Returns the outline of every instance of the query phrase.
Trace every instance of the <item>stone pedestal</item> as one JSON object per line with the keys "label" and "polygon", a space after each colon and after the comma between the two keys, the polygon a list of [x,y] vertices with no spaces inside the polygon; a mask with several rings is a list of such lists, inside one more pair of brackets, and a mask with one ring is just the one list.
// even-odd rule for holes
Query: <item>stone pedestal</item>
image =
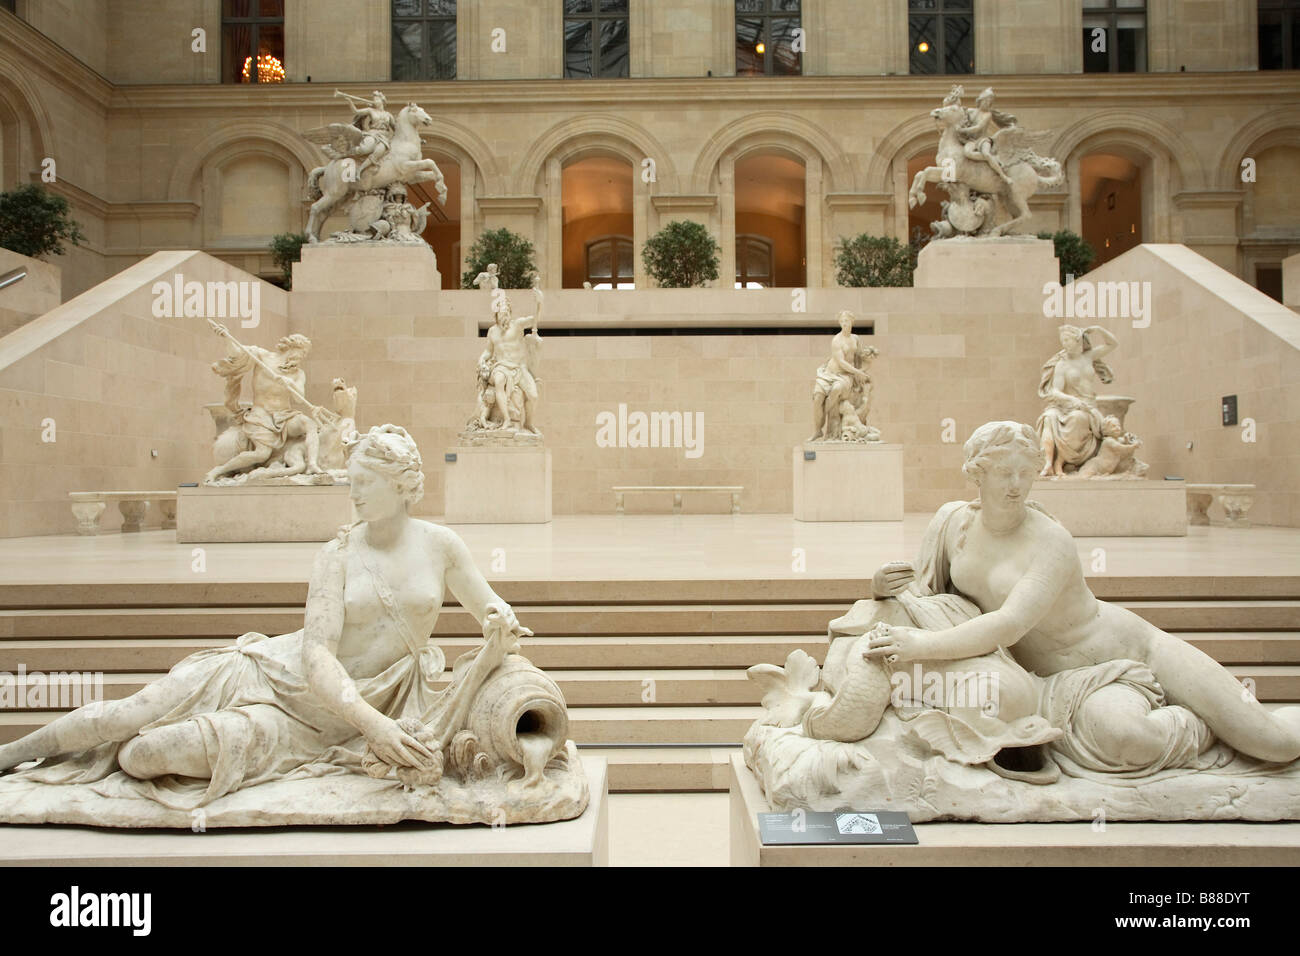
{"label": "stone pedestal", "polygon": [[355,520],[347,484],[319,486],[280,486],[182,487],[178,489],[176,523],[177,543],[327,541],[333,538],[340,527]]}
{"label": "stone pedestal", "polygon": [[1187,534],[1187,495],[1184,481],[1108,479],[1041,479],[1034,482],[1030,497],[1035,500],[1077,537],[1183,536]]}
{"label": "stone pedestal", "polygon": [[991,238],[955,238],[932,241],[921,250],[913,278],[914,288],[960,288],[983,287],[1041,289],[1044,284],[1059,281],[1059,270],[1052,241],[1031,237],[1016,236]]}
{"label": "stone pedestal", "polygon": [[[730,858],[732,866],[878,866],[1005,866],[1009,867],[1072,866],[1185,866],[1190,859],[1200,866],[1260,866],[1293,865],[1300,856],[1300,828],[1293,823],[1231,822],[1128,822],[1109,824],[1100,832],[1085,821],[1057,823],[917,823],[918,845],[872,845],[768,846],[761,843],[756,814],[772,812],[758,781],[737,752],[730,756]],[[869,811],[876,808],[863,806],[852,809]]]}
{"label": "stone pedestal", "polygon": [[[803,521],[898,521],[903,519],[903,457],[901,444],[867,443],[807,442],[794,447],[792,456],[794,518]],[[806,458],[805,452],[816,455],[811,461]]]}
{"label": "stone pedestal", "polygon": [[552,521],[552,471],[551,452],[543,447],[458,446],[448,449],[447,455],[456,455],[456,461],[444,461],[445,521],[449,524],[504,523],[544,523]]}
{"label": "stone pedestal", "polygon": [[308,291],[428,291],[441,289],[441,277],[434,252],[428,246],[368,243],[321,243],[303,246],[301,258],[292,268],[293,292]]}

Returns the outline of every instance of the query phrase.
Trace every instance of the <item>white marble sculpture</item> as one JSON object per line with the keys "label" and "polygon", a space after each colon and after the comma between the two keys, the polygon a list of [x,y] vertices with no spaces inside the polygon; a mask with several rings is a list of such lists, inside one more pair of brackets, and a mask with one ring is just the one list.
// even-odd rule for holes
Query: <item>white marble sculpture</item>
{"label": "white marble sculpture", "polygon": [[965,445],[965,472],[980,487],[978,500],[943,505],[928,527],[917,563],[886,564],[872,578],[872,596],[829,625],[832,641],[823,667],[797,649],[782,667],[757,664],[748,673],[764,687],[764,714],[745,736],[744,755],[774,808],[904,810],[915,821],[947,819],[1011,822],[1096,819],[1099,810],[1111,820],[1300,819],[1300,707],[1265,709],[1226,669],[1191,644],[1165,633],[1123,606],[1099,601],[1087,586],[1073,538],[1028,497],[1043,460],[1037,436],[1029,425],[996,421],[978,428]]}
{"label": "white marble sculpture", "polygon": [[490,290],[493,324],[488,330],[486,347],[479,357],[476,376],[477,410],[459,436],[463,445],[540,445],[543,437],[536,425],[535,416],[538,391],[541,345],[539,326],[544,296],[539,286],[532,288],[536,303],[536,314],[515,318],[507,294],[499,288],[494,264],[474,281],[482,288]]}
{"label": "white marble sculpture", "polygon": [[[310,339],[298,333],[282,337],[274,351],[239,343],[223,325],[210,320],[211,327],[228,345],[228,355],[211,366],[214,372],[225,379],[225,396],[213,450],[216,463],[204,478],[204,484],[216,486],[261,484],[280,485],[330,484],[347,482],[344,445],[356,433],[355,416],[357,390],[341,379],[333,379],[333,411],[311,403],[305,398],[306,378],[301,364],[311,347]],[[240,399],[244,378],[250,381],[252,404],[243,404]]]}
{"label": "white marble sculpture", "polygon": [[[518,639],[531,633],[486,582],[461,539],[449,529],[410,517],[407,509],[423,495],[420,452],[403,428],[385,424],[357,440],[350,455],[351,494],[359,518],[319,551],[312,573],[302,629],[275,637],[249,632],[229,646],[195,653],[131,697],[83,706],[0,750],[0,770],[42,760],[0,779],[0,821],[12,823],[72,823],[127,827],[255,826],[394,822],[401,819],[499,824],[567,819],[580,815],[588,803],[588,785],[568,731],[567,708],[558,686],[520,654]],[[484,646],[461,656],[447,674],[443,652],[429,639],[448,591],[483,626]]]}
{"label": "white marble sculpture", "polygon": [[303,133],[305,139],[321,147],[329,162],[312,170],[307,181],[309,198],[313,199],[306,231],[310,243],[320,242],[320,228],[338,206],[346,202],[349,228],[330,237],[333,242],[412,243],[424,245],[421,234],[429,215],[427,203],[418,208],[407,202],[407,185],[433,180],[440,203],[446,203],[447,192],[443,176],[434,161],[423,157],[419,129],[432,125],[432,118],[413,101],[395,115],[388,111],[383,93],[376,90],[369,101],[335,90],[335,95],[347,98],[354,115],[350,123],[334,123]]}
{"label": "white marble sculpture", "polygon": [[940,107],[930,113],[942,130],[935,163],[916,174],[909,192],[909,207],[916,208],[926,202],[925,183],[938,183],[948,194],[943,220],[931,224],[935,240],[964,236],[994,237],[1014,234],[1031,216],[1028,199],[1042,188],[1060,186],[1066,177],[1059,161],[1038,155],[1034,148],[1051,134],[1028,132],[1018,125],[1015,117],[994,108],[994,91],[988,87],[978,97],[974,108],[961,106],[962,86],[955,85]]}
{"label": "white marble sculpture", "polygon": [[1046,405],[1036,424],[1045,458],[1042,476],[1053,478],[1142,479],[1149,467],[1135,456],[1141,442],[1136,436],[1125,431],[1122,417],[1133,400],[1121,397],[1098,395],[1098,385],[1112,383],[1114,374],[1103,358],[1118,347],[1118,340],[1107,330],[1096,325],[1083,329],[1068,324],[1060,327],[1061,349],[1044,364],[1038,392]]}
{"label": "white marble sculpture", "polygon": [[879,430],[866,422],[870,411],[873,385],[868,369],[878,350],[862,341],[851,329],[855,318],[852,312],[843,311],[838,314],[841,331],[832,338],[830,358],[818,368],[813,391],[813,413],[814,431],[808,441],[875,442],[882,440]]}

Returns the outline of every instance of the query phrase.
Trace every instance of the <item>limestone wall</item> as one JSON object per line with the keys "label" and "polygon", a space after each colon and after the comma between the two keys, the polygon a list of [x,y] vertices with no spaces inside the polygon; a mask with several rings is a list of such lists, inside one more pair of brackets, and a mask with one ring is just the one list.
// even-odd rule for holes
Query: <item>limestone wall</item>
{"label": "limestone wall", "polygon": [[[208,367],[225,352],[203,318],[154,318],[153,282],[183,274],[185,281],[247,281],[253,278],[201,252],[160,252],[0,339],[0,537],[69,532],[75,529],[67,495],[72,490],[163,490],[200,477],[211,465],[212,420],[202,405],[222,400],[222,382]],[[240,329],[238,319],[226,320],[234,334],[247,343],[271,347],[287,328],[286,293],[260,282],[261,321],[256,329]],[[110,531],[120,523],[120,514],[109,508],[102,523]],[[328,381],[312,397],[321,401],[329,391]]]}
{"label": "limestone wall", "polygon": [[61,303],[61,270],[57,265],[28,257],[5,249],[0,249],[0,276],[19,268],[27,271],[26,278],[0,292],[0,338]]}
{"label": "limestone wall", "polygon": [[[1144,244],[1083,277],[1090,281],[1150,281],[1153,297],[1150,327],[1134,329],[1130,323],[1110,324],[1122,347],[1108,359],[1116,374],[1115,392],[1137,398],[1126,423],[1146,443],[1141,456],[1151,464],[1153,478],[1172,473],[1193,481],[1256,483],[1258,492],[1250,518],[1255,523],[1300,526],[1300,316],[1183,246]],[[1239,425],[1223,426],[1220,411],[1222,397],[1237,395]],[[1243,424],[1248,417],[1254,421],[1253,442]]]}

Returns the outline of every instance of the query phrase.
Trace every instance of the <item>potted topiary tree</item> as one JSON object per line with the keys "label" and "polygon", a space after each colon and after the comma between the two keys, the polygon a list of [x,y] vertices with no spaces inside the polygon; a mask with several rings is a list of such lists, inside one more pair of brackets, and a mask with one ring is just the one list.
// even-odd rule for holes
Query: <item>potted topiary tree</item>
{"label": "potted topiary tree", "polygon": [[0,194],[0,246],[25,256],[40,258],[49,255],[62,255],[64,242],[80,246],[85,238],[70,213],[70,206],[66,198],[48,191],[36,184],[27,184]]}
{"label": "potted topiary tree", "polygon": [[906,245],[893,237],[876,237],[865,233],[851,238],[842,238],[835,254],[836,280],[839,285],[847,287],[911,287],[918,251],[925,243],[917,241]]}
{"label": "potted topiary tree", "polygon": [[526,289],[532,287],[537,278],[533,244],[522,236],[504,227],[483,232],[470,247],[466,257],[466,270],[462,276],[462,289],[474,289],[474,279],[492,263],[497,264],[500,287],[506,289]]}
{"label": "potted topiary tree", "polygon": [[309,241],[305,233],[282,233],[272,237],[269,247],[274,264],[281,269],[283,278],[283,289],[290,290],[292,286],[292,264],[301,260],[301,247]]}
{"label": "potted topiary tree", "polygon": [[1063,230],[1055,233],[1039,232],[1037,238],[1052,240],[1059,265],[1059,280],[1062,285],[1066,284],[1068,276],[1078,278],[1088,271],[1096,257],[1095,250],[1083,237],[1069,230]]}
{"label": "potted topiary tree", "polygon": [[661,288],[686,288],[700,286],[719,277],[719,245],[702,224],[692,221],[672,221],[644,243],[642,257],[647,272]]}

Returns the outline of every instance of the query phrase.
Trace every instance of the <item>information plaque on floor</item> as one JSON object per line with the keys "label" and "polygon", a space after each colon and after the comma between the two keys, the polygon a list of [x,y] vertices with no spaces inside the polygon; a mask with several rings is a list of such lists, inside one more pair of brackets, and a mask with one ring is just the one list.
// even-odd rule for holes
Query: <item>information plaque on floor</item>
{"label": "information plaque on floor", "polygon": [[906,813],[897,811],[847,811],[821,812],[797,810],[789,813],[757,813],[761,842],[765,845],[885,844],[917,845],[918,839]]}

